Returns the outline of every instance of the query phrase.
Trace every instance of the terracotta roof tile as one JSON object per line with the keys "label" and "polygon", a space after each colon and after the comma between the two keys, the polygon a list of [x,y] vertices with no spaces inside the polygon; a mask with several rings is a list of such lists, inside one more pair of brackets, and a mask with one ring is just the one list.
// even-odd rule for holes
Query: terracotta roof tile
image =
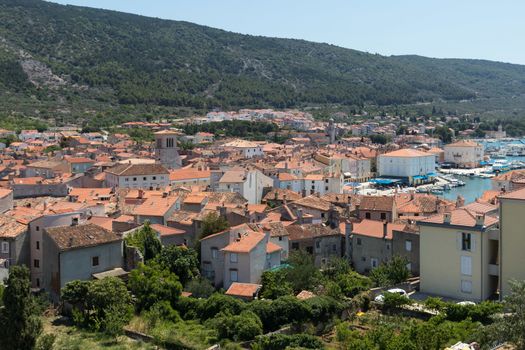
{"label": "terracotta roof tile", "polygon": [[226,295],[242,297],[247,298],[253,298],[255,297],[262,286],[258,284],[234,282],[225,293]]}
{"label": "terracotta roof tile", "polygon": [[121,238],[115,233],[93,224],[85,224],[87,225],[68,226],[54,227],[45,229],[46,232],[57,245],[61,251],[104,244],[121,241]]}

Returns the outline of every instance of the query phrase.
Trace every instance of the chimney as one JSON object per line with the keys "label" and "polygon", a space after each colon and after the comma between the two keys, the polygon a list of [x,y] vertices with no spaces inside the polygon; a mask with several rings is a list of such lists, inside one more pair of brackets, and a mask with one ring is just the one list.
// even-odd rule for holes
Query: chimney
{"label": "chimney", "polygon": [[226,217],[227,212],[227,208],[224,205],[224,201],[219,208],[219,215],[222,217]]}
{"label": "chimney", "polygon": [[296,212],[297,220],[298,224],[303,224],[303,212],[302,208],[298,207],[300,208],[297,208]]}
{"label": "chimney", "polygon": [[388,234],[388,223],[385,219],[385,221],[383,221],[383,239],[386,239]]}
{"label": "chimney", "polygon": [[307,190],[305,189],[304,188],[301,192],[302,197],[306,197],[307,195]]}
{"label": "chimney", "polygon": [[277,201],[278,199],[278,190],[275,190],[274,195],[274,200]]}
{"label": "chimney", "polygon": [[351,253],[351,236],[353,229],[353,223],[349,221],[345,221],[345,256],[346,258],[350,263],[352,254]]}
{"label": "chimney", "polygon": [[283,194],[283,204],[286,205],[287,203],[287,195],[285,194]]}
{"label": "chimney", "polygon": [[465,205],[465,199],[462,197],[464,196],[458,195],[456,201],[456,206],[457,208],[462,207]]}
{"label": "chimney", "polygon": [[476,226],[483,226],[484,224],[485,218],[485,214],[479,213],[477,213],[475,217],[476,219]]}
{"label": "chimney", "polygon": [[443,220],[445,224],[450,224],[451,222],[451,213],[449,212],[445,212],[443,215]]}
{"label": "chimney", "polygon": [[413,200],[414,200],[415,195],[415,191],[416,190],[412,189],[409,191],[410,195],[410,199]]}
{"label": "chimney", "polygon": [[143,199],[144,195],[144,191],[141,189],[139,189],[138,192],[138,199]]}
{"label": "chimney", "polygon": [[168,193],[167,192],[163,192],[162,194],[162,198],[167,198],[168,197]]}

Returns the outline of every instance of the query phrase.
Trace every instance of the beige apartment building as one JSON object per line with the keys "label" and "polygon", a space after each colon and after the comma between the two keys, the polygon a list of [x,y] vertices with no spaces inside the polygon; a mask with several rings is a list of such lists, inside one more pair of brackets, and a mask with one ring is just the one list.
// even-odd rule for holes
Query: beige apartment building
{"label": "beige apartment building", "polygon": [[[420,292],[461,300],[480,301],[496,297],[499,286],[499,264],[500,260],[499,241],[499,218],[479,213],[466,208],[460,208],[450,212],[437,214],[419,221],[420,229]],[[522,264],[513,266],[523,266],[525,258],[521,258]],[[516,256],[523,256],[522,251]]]}
{"label": "beige apartment building", "polygon": [[500,247],[500,272],[501,280],[500,285],[501,297],[507,296],[510,292],[509,280],[513,279],[518,280],[525,280],[525,220],[525,189],[521,189],[516,191],[505,194],[499,197],[500,201],[500,228],[501,232]]}

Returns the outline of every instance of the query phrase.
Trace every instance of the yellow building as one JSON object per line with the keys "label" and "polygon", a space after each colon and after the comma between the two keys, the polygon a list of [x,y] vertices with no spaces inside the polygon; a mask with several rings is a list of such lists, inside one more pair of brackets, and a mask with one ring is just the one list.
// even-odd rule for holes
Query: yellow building
{"label": "yellow building", "polygon": [[498,218],[475,212],[468,208],[460,208],[448,213],[441,213],[424,219],[418,222],[420,226],[420,290],[424,293],[462,300],[481,301],[495,296],[498,289],[498,277],[499,273],[498,262],[499,237]]}
{"label": "yellow building", "polygon": [[516,191],[505,194],[499,197],[500,201],[500,216],[501,238],[500,253],[501,259],[500,263],[501,283],[500,282],[501,297],[507,296],[510,292],[509,280],[513,279],[520,280],[525,280],[525,189],[521,189]]}

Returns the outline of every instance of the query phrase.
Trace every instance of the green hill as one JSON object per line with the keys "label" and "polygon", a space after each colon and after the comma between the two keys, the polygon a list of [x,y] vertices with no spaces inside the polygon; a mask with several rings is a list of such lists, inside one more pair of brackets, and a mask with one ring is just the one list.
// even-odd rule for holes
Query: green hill
{"label": "green hill", "polygon": [[254,107],[272,107],[281,108],[325,104],[362,105],[368,104],[387,105],[430,101],[509,97],[525,94],[525,66],[477,60],[435,59],[413,56],[380,56],[326,44],[295,40],[242,35],[185,22],[164,20],[110,11],[55,4],[37,0],[0,0],[0,93],[4,102],[0,112],[19,112],[46,116],[82,112],[94,113],[111,108],[139,108],[165,110],[182,107],[200,109]]}

